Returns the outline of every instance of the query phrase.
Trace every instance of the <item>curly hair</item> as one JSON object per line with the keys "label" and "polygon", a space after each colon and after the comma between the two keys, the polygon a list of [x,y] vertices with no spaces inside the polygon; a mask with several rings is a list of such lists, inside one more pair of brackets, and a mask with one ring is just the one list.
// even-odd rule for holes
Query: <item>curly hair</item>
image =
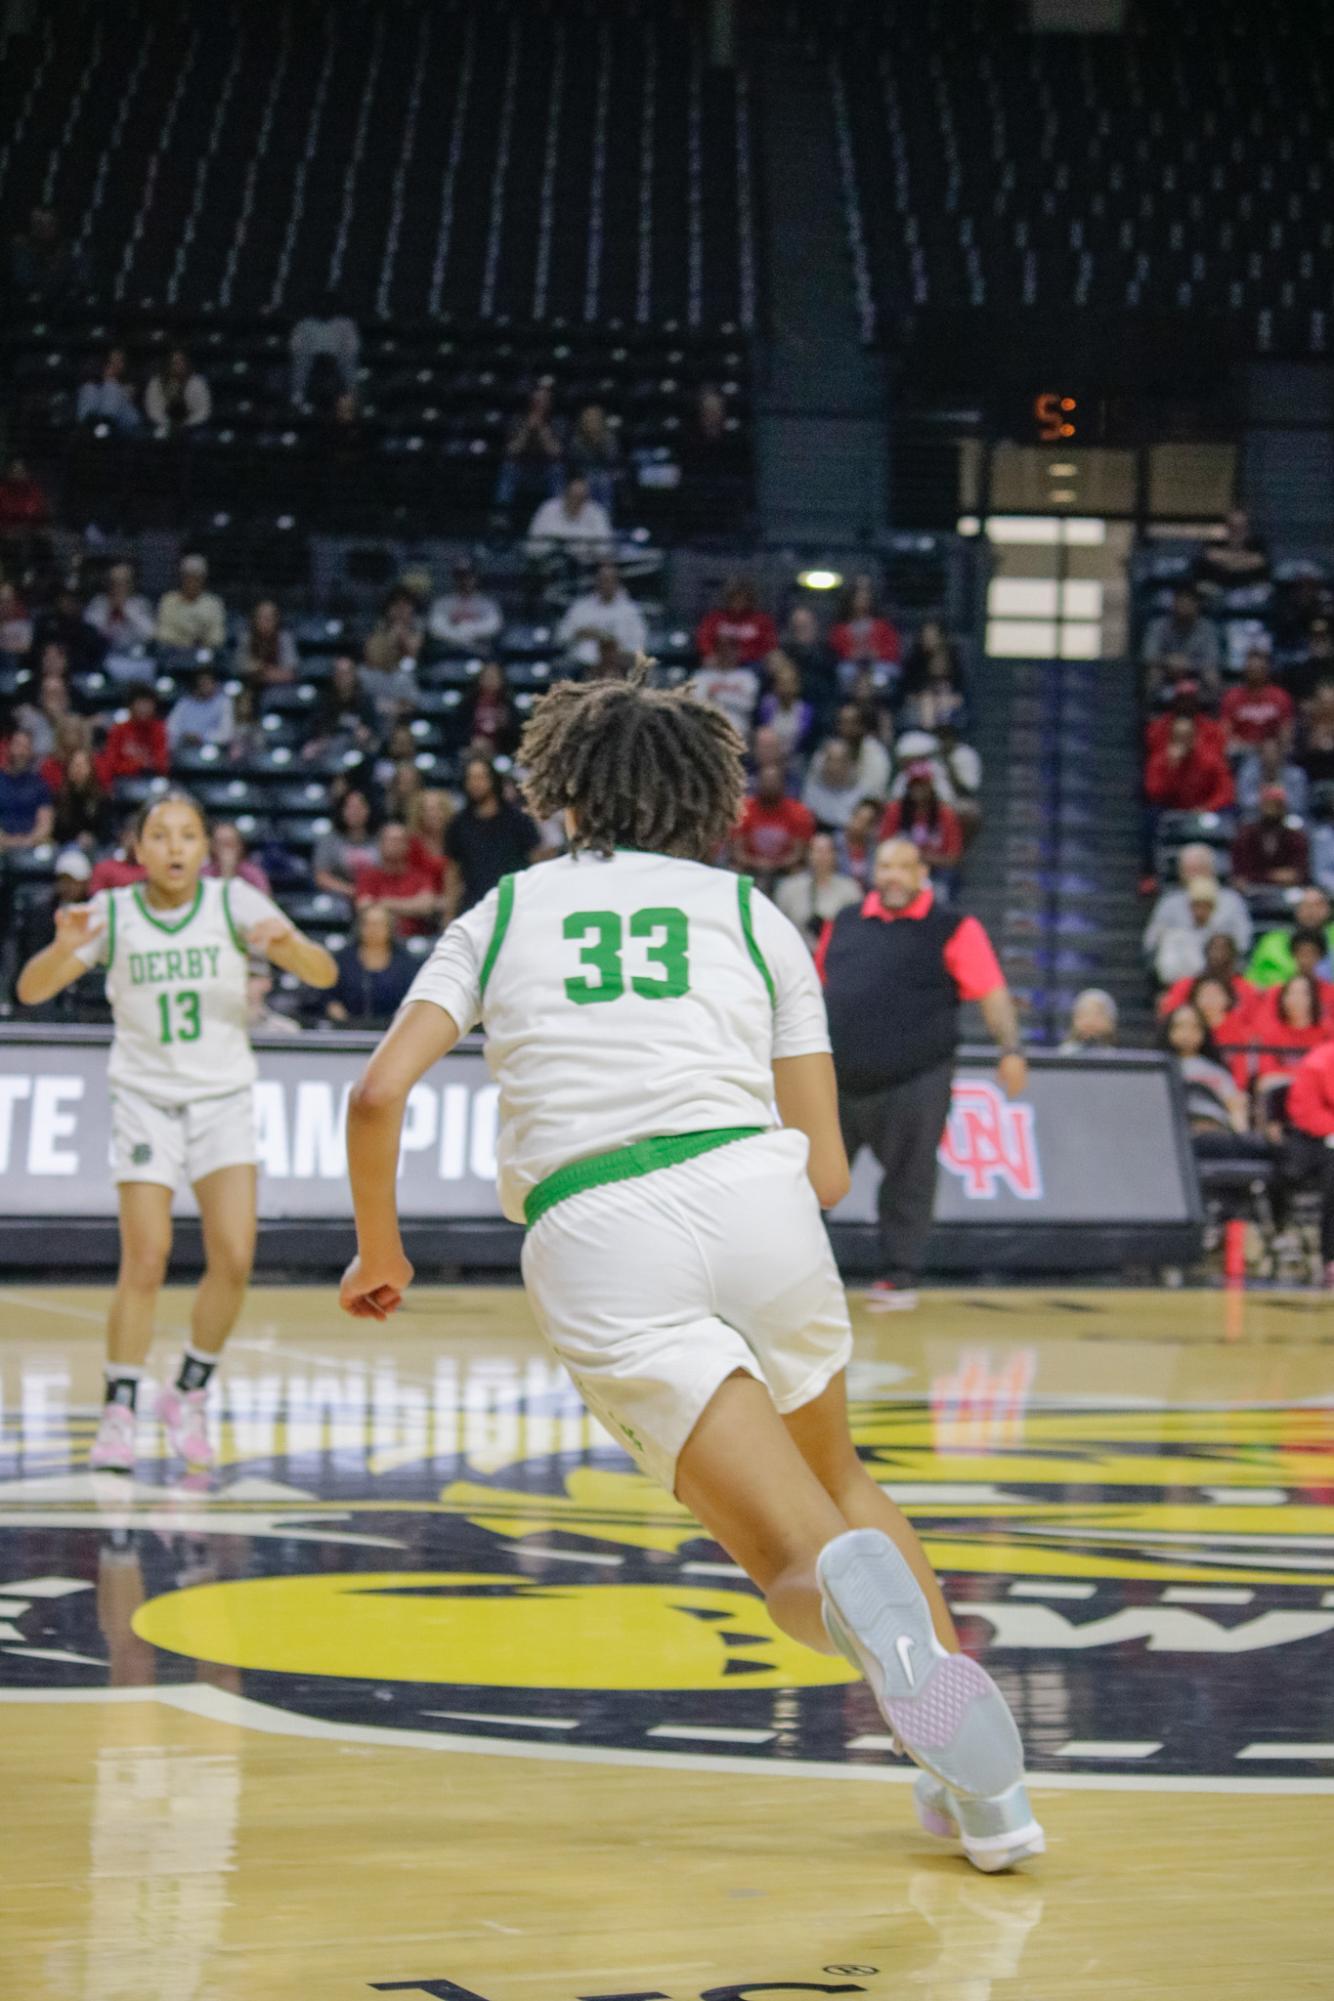
{"label": "curly hair", "polygon": [[641,658],[626,678],[557,683],[535,706],[523,734],[519,754],[526,802],[540,820],[570,808],[578,822],[569,846],[606,854],[619,847],[706,860],[731,833],[740,811],[745,787],[742,739],[727,717],[682,691],[666,691],[645,686],[650,662]]}

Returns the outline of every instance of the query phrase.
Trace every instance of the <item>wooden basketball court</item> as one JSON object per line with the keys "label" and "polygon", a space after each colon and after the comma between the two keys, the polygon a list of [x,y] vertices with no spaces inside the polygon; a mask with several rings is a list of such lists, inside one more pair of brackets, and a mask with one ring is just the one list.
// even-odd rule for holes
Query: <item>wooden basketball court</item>
{"label": "wooden basketball court", "polygon": [[[149,1416],[133,1482],[85,1470],[100,1392],[102,1289],[0,1290],[0,1992],[30,2001],[340,2001],[387,1990],[501,2001],[689,2001],[793,1990],[976,2001],[1331,1994],[1329,1855],[1334,1836],[1334,1314],[1317,1296],[1106,1292],[935,1293],[916,1316],[858,1317],[851,1385],[859,1447],[923,1530],[970,1645],[1003,1683],[1024,1728],[1049,1855],[1015,1876],[987,1880],[920,1832],[873,1703],[849,1672],[778,1637],[743,1577],[583,1414],[512,1289],[425,1289],[386,1331],[342,1320],[328,1290],[257,1289],[232,1348],[218,1403],[219,1471],[204,1481],[167,1462]],[[154,1368],[170,1367],[189,1295],[166,1295]]]}

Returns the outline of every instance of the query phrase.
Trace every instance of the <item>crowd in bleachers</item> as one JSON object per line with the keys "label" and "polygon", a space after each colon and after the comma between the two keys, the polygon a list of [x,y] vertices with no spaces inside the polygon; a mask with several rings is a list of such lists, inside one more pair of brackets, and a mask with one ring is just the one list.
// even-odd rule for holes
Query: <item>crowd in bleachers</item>
{"label": "crowd in bleachers", "polygon": [[1142,569],[1142,591],[1148,613],[1142,648],[1146,709],[1144,787],[1153,902],[1143,937],[1146,966],[1154,988],[1162,1045],[1176,1056],[1186,1088],[1189,1120],[1202,1163],[1237,1163],[1271,1185],[1280,1219],[1293,1189],[1317,1180],[1324,1199],[1322,1257],[1334,1282],[1334,1154],[1323,1143],[1333,1127],[1323,1081],[1334,1074],[1334,652],[1331,637],[1334,592],[1315,565],[1275,563],[1243,513],[1234,513],[1222,537],[1191,555],[1156,553]]}
{"label": "crowd in bleachers", "polygon": [[[648,648],[667,682],[685,681],[732,719],[747,742],[751,792],[724,862],[753,874],[809,936],[867,889],[878,839],[902,831],[918,842],[943,888],[955,881],[979,817],[980,761],[966,740],[967,694],[958,646],[929,618],[906,643],[867,577],[854,579],[830,618],[824,597],[793,586],[790,603],[766,606],[743,574],[727,580],[692,631],[671,629],[658,602],[639,600],[599,534],[567,544],[515,593],[511,571],[492,581],[463,553],[445,577],[409,566],[364,620],[290,615],[276,596],[244,599],[215,587],[205,555],[187,547],[168,589],[144,592],[130,560],[81,556],[63,570],[41,554],[49,522],[40,508],[0,540],[0,838],[7,939],[3,980],[50,935],[56,905],[137,879],[129,821],[143,800],[172,781],[187,784],[214,818],[211,872],[242,875],[276,895],[302,925],[338,950],[341,976],[322,1017],[335,1023],[378,1024],[392,1013],[430,939],[506,874],[560,850],[563,828],[534,825],[520,802],[515,764],[525,714],[553,677],[615,674]],[[256,1022],[267,1026],[298,1001],[256,978]],[[61,1004],[83,1017],[98,1013],[97,981],[89,979]]]}

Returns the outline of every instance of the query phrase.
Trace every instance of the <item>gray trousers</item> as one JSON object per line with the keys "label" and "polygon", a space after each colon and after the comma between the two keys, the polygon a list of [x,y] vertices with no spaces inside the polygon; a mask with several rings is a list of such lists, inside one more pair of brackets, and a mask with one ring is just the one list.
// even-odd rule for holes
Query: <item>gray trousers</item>
{"label": "gray trousers", "polygon": [[952,1058],[899,1083],[869,1092],[839,1092],[839,1116],[850,1163],[864,1144],[870,1148],[883,1170],[878,1199],[883,1277],[902,1287],[915,1286],[921,1274],[932,1218],[937,1172],[936,1154],[950,1108],[953,1067]]}

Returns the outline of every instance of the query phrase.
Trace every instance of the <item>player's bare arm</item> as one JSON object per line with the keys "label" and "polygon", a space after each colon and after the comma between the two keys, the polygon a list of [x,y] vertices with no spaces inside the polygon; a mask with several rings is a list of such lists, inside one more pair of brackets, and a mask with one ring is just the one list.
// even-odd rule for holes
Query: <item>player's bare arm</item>
{"label": "player's bare arm", "polygon": [[306,985],[319,989],[331,988],[336,984],[338,975],[337,963],[327,949],[310,938],[284,917],[262,918],[247,931],[247,944],[251,950],[262,954],[282,970],[292,973]]}
{"label": "player's bare arm", "polygon": [[93,935],[94,914],[91,904],[66,905],[56,912],[56,938],[27,962],[20,974],[16,988],[17,999],[25,1006],[37,1006],[55,997],[79,979],[88,968],[78,956],[79,949],[89,943]]}
{"label": "player's bare arm", "polygon": [[776,1103],[784,1126],[802,1131],[809,1141],[808,1177],[822,1208],[832,1208],[847,1195],[850,1184],[850,1172],[838,1116],[836,1080],[832,1058],[823,1052],[776,1059],[773,1064]]}
{"label": "player's bare arm", "polygon": [[411,1002],[403,1009],[371,1058],[349,1101],[347,1151],[358,1248],[340,1286],[340,1304],[350,1315],[384,1320],[398,1307],[414,1271],[403,1251],[396,1205],[396,1178],[402,1125],[408,1093],[424,1074],[456,1046],[460,1027],[446,1011],[429,1002]]}

